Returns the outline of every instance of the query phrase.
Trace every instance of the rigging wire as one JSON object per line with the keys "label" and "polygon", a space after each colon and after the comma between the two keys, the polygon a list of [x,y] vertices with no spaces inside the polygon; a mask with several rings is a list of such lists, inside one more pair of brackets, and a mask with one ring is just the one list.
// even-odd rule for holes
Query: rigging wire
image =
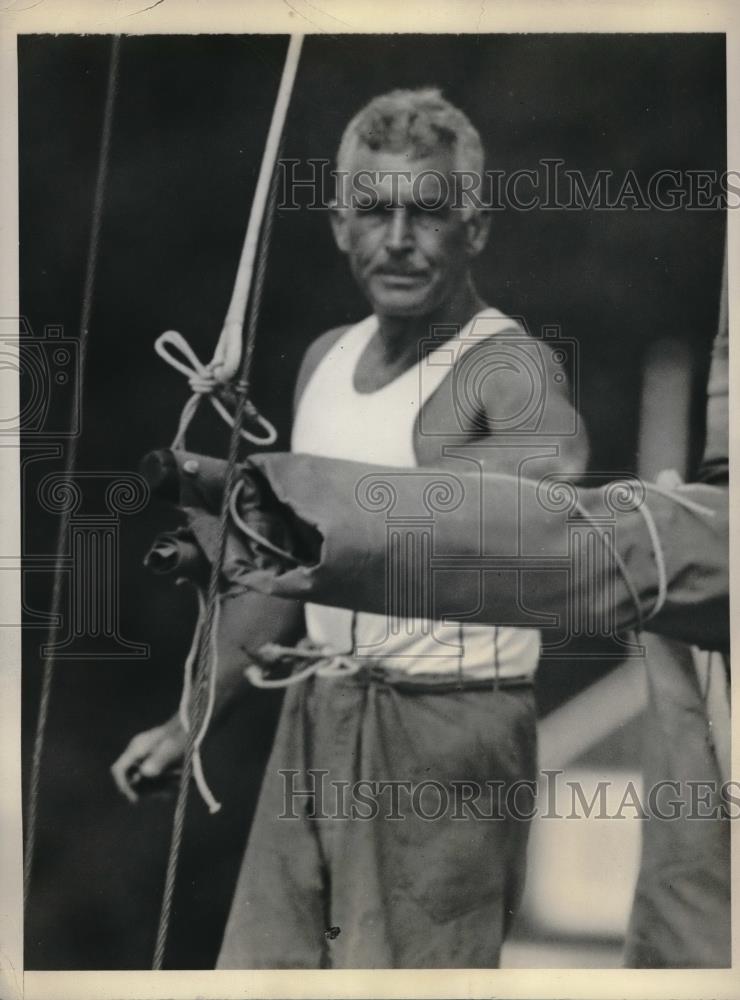
{"label": "rigging wire", "polygon": [[[249,300],[246,337],[241,357],[239,378],[235,386],[236,399],[230,436],[215,554],[211,566],[192,688],[185,758],[179,782],[152,968],[162,970],[171,919],[177,869],[183,836],[188,796],[196,751],[196,741],[203,737],[203,722],[209,710],[209,692],[212,692],[216,667],[215,643],[220,591],[220,579],[230,519],[230,499],[235,485],[242,424],[249,405],[248,399],[261,302],[265,283],[268,253],[277,205],[279,172],[278,167],[284,123],[303,36],[291,36],[261,171],[270,180],[262,208],[254,204],[236,283],[251,289]],[[259,239],[255,236],[253,221],[256,217],[261,219]],[[233,321],[233,300],[229,310],[229,324]],[[245,282],[244,268],[250,272]]]}
{"label": "rigging wire", "polygon": [[[31,769],[27,799],[26,830],[24,853],[24,900],[28,900],[31,881],[38,825],[39,796],[41,768],[49,716],[54,668],[54,649],[59,639],[63,585],[62,562],[64,558],[71,514],[66,507],[61,513],[58,527],[55,568],[47,642],[40,653],[45,660],[33,745]],[[86,265],[79,333],[79,398],[83,396],[87,349],[96,278],[105,191],[109,172],[112,126],[118,86],[121,36],[117,35],[112,40],[110,57],[89,244]],[[80,434],[69,437],[64,470],[65,481],[69,482],[76,468]]]}

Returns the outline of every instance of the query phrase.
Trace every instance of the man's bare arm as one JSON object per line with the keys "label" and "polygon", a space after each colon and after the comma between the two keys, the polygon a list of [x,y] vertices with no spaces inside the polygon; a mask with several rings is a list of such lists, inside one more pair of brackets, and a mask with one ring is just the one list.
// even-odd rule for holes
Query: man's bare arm
{"label": "man's bare arm", "polygon": [[[243,672],[261,645],[270,642],[292,644],[301,636],[303,628],[302,604],[298,601],[279,599],[252,592],[222,600],[217,641],[217,667],[215,700],[213,720],[217,725],[250,689]],[[184,756],[187,738],[177,712],[164,723],[136,735],[112,766],[111,771],[117,787],[132,802],[138,801],[139,793],[175,776]]]}
{"label": "man's bare arm", "polygon": [[[213,719],[216,725],[250,688],[243,675],[254,652],[268,642],[292,646],[302,635],[304,630],[302,606],[301,602],[276,599],[253,591],[235,598],[227,598],[222,603],[217,641],[218,647],[218,668]],[[138,800],[139,792],[176,773],[183,759],[187,740],[178,712],[160,725],[135,735],[111,768],[113,778],[121,793],[133,802]],[[301,363],[294,398],[295,407],[308,380],[323,356],[347,327],[340,327],[326,332],[310,345]]]}
{"label": "man's bare arm", "polygon": [[520,475],[533,479],[555,473],[567,478],[576,478],[584,472],[588,459],[588,437],[582,420],[570,401],[566,374],[556,360],[548,343],[531,340],[531,351],[538,362],[529,369],[514,370],[506,365],[506,350],[500,352],[494,337],[467,351],[462,366],[455,368],[426,404],[415,433],[415,446],[420,464],[428,466],[460,467],[454,453],[467,445],[476,446],[466,453],[480,463],[483,471]]}

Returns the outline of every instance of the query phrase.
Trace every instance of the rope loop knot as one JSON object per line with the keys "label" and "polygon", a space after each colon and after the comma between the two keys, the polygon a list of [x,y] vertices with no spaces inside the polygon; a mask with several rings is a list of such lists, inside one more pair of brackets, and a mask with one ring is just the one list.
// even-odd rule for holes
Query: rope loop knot
{"label": "rope loop knot", "polygon": [[[246,391],[246,382],[240,381],[235,388],[219,380],[215,375],[211,367],[202,363],[184,336],[176,331],[170,330],[161,334],[154,343],[155,351],[161,358],[187,378],[192,394],[183,407],[176,435],[172,445],[173,450],[183,450],[185,446],[185,435],[203,396],[207,397],[218,414],[230,427],[234,428],[234,418],[227,407],[235,407],[237,393]],[[244,414],[251,422],[260,426],[264,433],[259,437],[243,427],[238,430],[242,438],[255,445],[270,446],[277,440],[277,432],[274,426],[261,414],[253,403],[247,399],[244,404]]]}

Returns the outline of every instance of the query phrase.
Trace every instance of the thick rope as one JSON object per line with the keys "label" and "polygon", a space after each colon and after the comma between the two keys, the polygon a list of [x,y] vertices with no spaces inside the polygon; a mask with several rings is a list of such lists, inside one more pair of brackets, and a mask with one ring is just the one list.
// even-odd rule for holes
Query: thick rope
{"label": "thick rope", "polygon": [[238,371],[242,348],[243,324],[252,283],[255,273],[255,261],[258,269],[260,237],[264,218],[270,224],[270,212],[266,210],[266,203],[270,199],[269,190],[274,181],[274,166],[278,159],[284,126],[298,67],[303,40],[303,35],[293,34],[290,39],[260,168],[243,248],[238,267],[232,296],[211,367],[215,369],[216,377],[222,382],[233,378]]}
{"label": "thick rope", "polygon": [[[269,189],[249,306],[246,341],[242,357],[240,375],[236,388],[236,399],[230,436],[215,552],[212,563],[206,596],[206,607],[200,635],[199,653],[192,685],[191,711],[185,760],[180,777],[164,888],[153,960],[153,970],[162,969],[169,929],[177,868],[182,841],[190,780],[200,743],[204,737],[209,714],[209,693],[214,691],[216,665],[213,653],[217,639],[217,624],[221,569],[224,558],[230,518],[230,500],[235,483],[242,424],[247,410],[252,366],[260,309],[266,274],[267,260],[277,202],[279,173],[277,169],[279,145],[275,148],[271,183]],[[291,70],[287,57],[283,80]],[[296,51],[292,42],[288,55]]]}
{"label": "thick rope", "polygon": [[[50,613],[50,623],[33,747],[27,804],[24,862],[24,898],[28,900],[32,874],[37,831],[41,766],[49,715],[54,665],[54,647],[59,639],[62,597],[62,562],[65,552],[71,514],[69,510],[63,510],[60,516],[56,549],[56,562]],[[79,340],[79,397],[83,395],[88,339],[97,268],[104,198],[109,168],[113,116],[117,91],[121,37],[116,35],[112,41],[90,235],[82,300]],[[69,438],[64,471],[65,478],[69,481],[76,467],[77,461],[79,434]]]}

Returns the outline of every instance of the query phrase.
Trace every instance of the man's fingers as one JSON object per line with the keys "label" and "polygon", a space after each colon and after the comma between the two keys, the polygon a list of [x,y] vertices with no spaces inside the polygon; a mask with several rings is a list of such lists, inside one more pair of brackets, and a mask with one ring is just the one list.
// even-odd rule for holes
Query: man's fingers
{"label": "man's fingers", "polygon": [[180,763],[182,756],[181,750],[172,738],[164,737],[159,743],[152,748],[150,753],[143,759],[139,767],[140,774],[146,778],[154,778],[159,777],[167,770]]}
{"label": "man's fingers", "polygon": [[132,780],[138,769],[138,762],[137,755],[131,752],[131,746],[126,750],[111,767],[111,773],[118,790],[131,802],[137,802],[138,796],[134,790]]}
{"label": "man's fingers", "polygon": [[124,751],[111,767],[111,773],[118,790],[131,802],[139,801],[135,786],[139,781],[142,767],[150,757],[153,749],[162,740],[158,730],[149,730],[133,737]]}
{"label": "man's fingers", "polygon": [[125,750],[111,767],[111,773],[118,790],[131,802],[138,802],[139,793],[169,789],[178,776],[184,754],[186,738],[185,733],[176,728],[173,736],[173,726],[169,724],[139,734],[132,739]]}
{"label": "man's fingers", "polygon": [[183,771],[179,768],[171,768],[160,775],[149,778],[142,774],[138,769],[131,781],[140,796],[152,797],[157,796],[169,798],[176,792]]}

